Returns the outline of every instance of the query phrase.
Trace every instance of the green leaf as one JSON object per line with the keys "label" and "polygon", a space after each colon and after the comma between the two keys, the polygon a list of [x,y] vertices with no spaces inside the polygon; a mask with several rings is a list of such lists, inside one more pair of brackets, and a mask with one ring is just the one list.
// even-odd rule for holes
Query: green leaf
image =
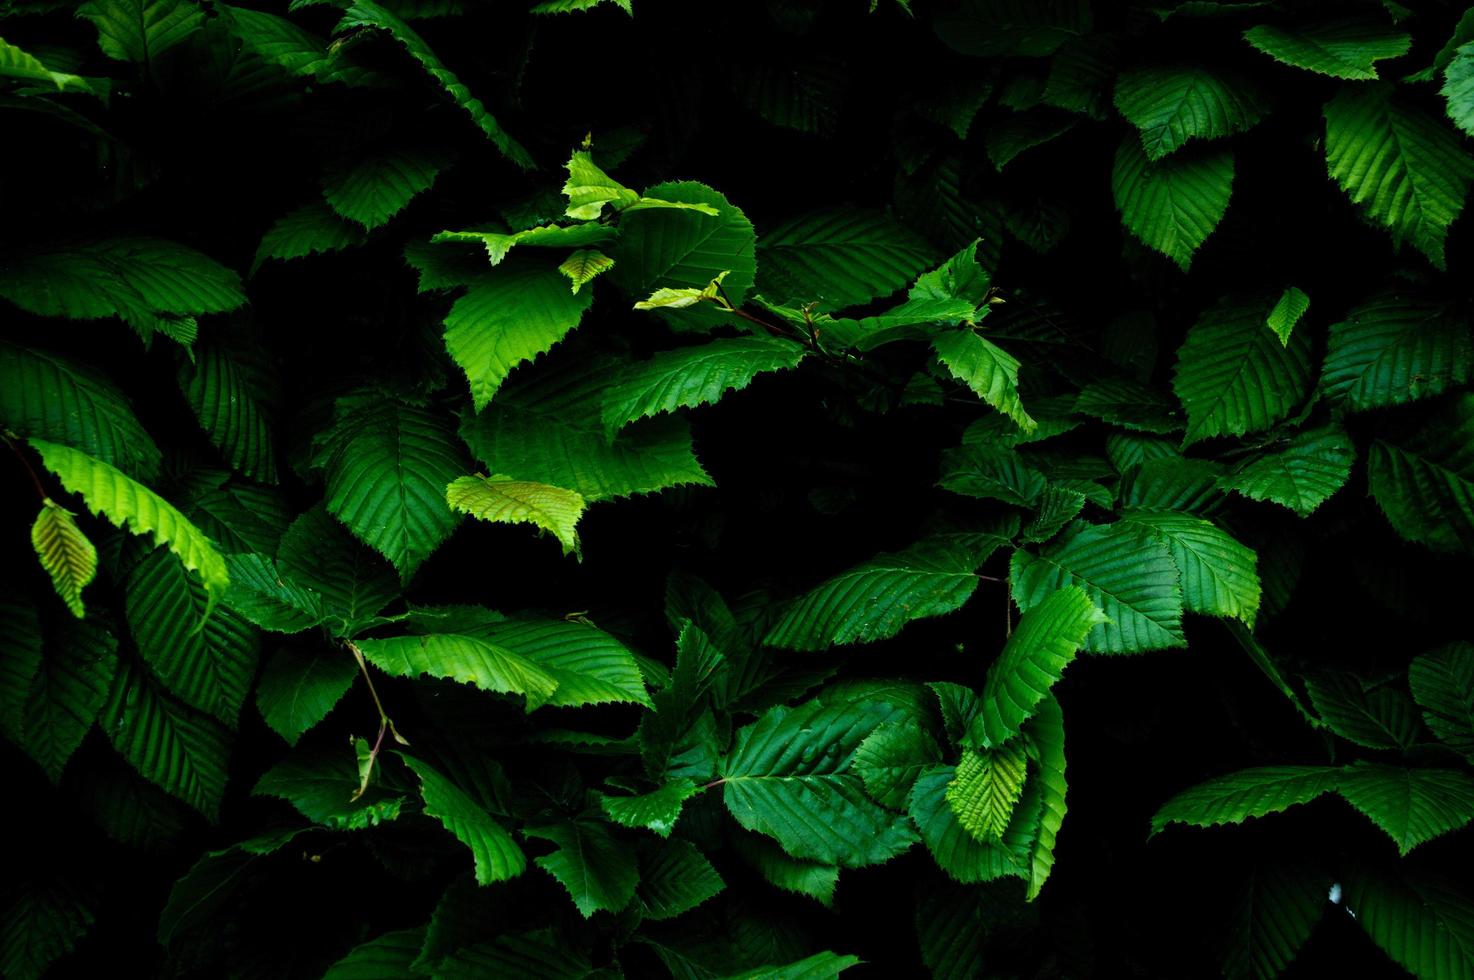
{"label": "green leaf", "polygon": [[520,875],[526,868],[526,857],[508,832],[468,795],[428,763],[410,756],[401,756],[420,781],[425,814],[438,820],[454,836],[472,851],[477,884],[486,885]]}
{"label": "green leaf", "polygon": [[567,707],[604,703],[634,703],[650,707],[650,699],[634,656],[626,646],[613,636],[585,623],[576,621],[513,618],[487,624],[478,635],[531,661],[559,682],[548,703],[553,706]]}
{"label": "green leaf", "polygon": [[303,29],[288,19],[272,14],[216,2],[213,8],[222,15],[225,28],[250,52],[293,75],[309,77],[325,83],[339,82],[351,85],[364,85],[379,81],[373,72],[354,65],[342,50],[330,50],[326,40]]}
{"label": "green leaf", "polygon": [[735,849],[769,884],[778,889],[814,899],[826,908],[832,908],[840,870],[837,866],[790,857],[773,839],[753,834],[742,834],[731,839]]}
{"label": "green leaf", "polygon": [[676,779],[649,793],[631,796],[600,795],[599,801],[604,813],[615,823],[623,827],[648,829],[662,837],[668,837],[681,813],[685,801],[701,790],[689,779]]}
{"label": "green leaf", "polygon": [[1042,703],[1049,699],[1051,687],[1059,680],[1092,629],[1108,620],[1083,589],[1069,585],[1047,595],[1021,617],[996,661],[990,666],[977,713],[968,724],[968,740],[984,749],[1000,748],[1015,738]]}
{"label": "green leaf", "polygon": [[1090,33],[1092,22],[1091,6],[1084,0],[1047,0],[1037,3],[1026,0],[967,0],[959,5],[939,11],[933,21],[935,30],[944,43],[963,54],[979,57],[1006,56],[1044,57],[1051,54],[1070,41]]}
{"label": "green leaf", "polygon": [[74,616],[80,619],[86,617],[81,592],[95,577],[97,569],[97,550],[76,524],[73,514],[48,498],[43,500],[41,509],[31,529],[31,541],[42,566],[51,578],[56,592]]}
{"label": "green leaf", "polygon": [[947,803],[958,823],[979,842],[999,841],[1007,830],[1023,789],[1027,773],[1027,758],[1021,746],[1011,745],[977,751],[965,750],[944,793]]}
{"label": "green leaf", "polygon": [[480,520],[507,523],[527,523],[552,534],[559,540],[564,554],[581,552],[576,527],[584,511],[585,501],[578,492],[544,484],[520,481],[498,476],[461,476],[450,482],[446,489],[446,501],[454,512],[468,514]]}
{"label": "green leaf", "polygon": [[932,345],[941,362],[952,376],[965,384],[983,401],[1008,417],[1025,433],[1033,431],[1037,423],[1024,408],[1018,393],[1018,360],[971,328],[936,333],[932,339]]}
{"label": "green leaf", "polygon": [[617,228],[590,222],[571,226],[543,225],[509,233],[470,231],[443,231],[432,237],[431,243],[452,242],[478,243],[482,245],[492,266],[498,266],[513,248],[519,244],[543,247],[574,247],[609,243],[617,236]]}
{"label": "green leaf", "polygon": [[259,356],[253,359],[249,353],[231,349],[216,339],[205,339],[196,344],[192,360],[180,363],[179,384],[201,426],[232,469],[263,483],[277,483],[277,473],[272,415],[265,388],[266,369]]}
{"label": "green leaf", "polygon": [[1440,90],[1446,101],[1447,113],[1450,119],[1468,135],[1474,135],[1474,41],[1460,46],[1445,69],[1445,83]]}
{"label": "green leaf", "polygon": [[80,494],[89,510],[123,530],[136,534],[152,535],[154,544],[167,546],[179,559],[185,569],[199,573],[208,597],[202,615],[206,618],[229,584],[228,572],[223,558],[206,536],[167,501],[112,466],[71,448],[32,438],[29,443],[40,455],[45,466],[55,474],[69,491]]}
{"label": "green leaf", "polygon": [[837,695],[831,703],[819,698],[794,708],[775,707],[736,734],[734,744],[722,767],[724,801],[740,825],[774,838],[790,856],[848,868],[881,863],[911,847],[916,838],[903,819],[869,801],[851,765],[860,743],[879,725],[902,717],[898,707],[879,700],[848,701]]}
{"label": "green leaf", "polygon": [[1345,431],[1333,425],[1298,433],[1281,449],[1254,457],[1232,473],[1221,478],[1218,485],[1255,500],[1268,501],[1287,507],[1303,517],[1307,517],[1347,482],[1355,456],[1355,447]]}
{"label": "green leaf", "polygon": [[1190,150],[1153,163],[1143,151],[1140,140],[1127,137],[1116,154],[1111,180],[1116,206],[1127,229],[1143,243],[1173,260],[1186,273],[1196,251],[1218,225],[1229,205],[1234,177],[1234,157],[1229,149],[1205,148]]}
{"label": "green leaf", "polygon": [[[642,299],[661,287],[704,287],[724,271],[728,274],[722,286],[732,305],[740,306],[753,285],[755,274],[755,236],[751,223],[725,196],[700,183],[687,181],[656,185],[646,190],[646,196],[677,203],[704,205],[718,210],[715,216],[684,208],[635,209],[621,219],[621,240],[611,278],[627,295]],[[678,323],[703,324],[722,322],[728,317],[716,308],[672,312],[671,317]]]}
{"label": "green leaf", "polygon": [[91,0],[77,9],[77,15],[92,21],[98,31],[100,48],[108,57],[141,65],[148,71],[160,55],[184,41],[205,23],[205,12],[192,0]]}
{"label": "green leaf", "polygon": [[1444,881],[1412,870],[1391,874],[1377,873],[1358,867],[1345,875],[1344,902],[1364,930],[1386,954],[1421,980],[1468,976],[1474,969],[1474,902]]}
{"label": "green leaf", "polygon": [[[199,471],[200,483],[195,488],[181,488],[181,502],[188,517],[227,555],[253,552],[270,553],[275,552],[290,521],[284,499],[275,489],[256,485],[221,472]],[[348,533],[339,527],[339,533],[346,537]]]}
{"label": "green leaf", "polygon": [[1384,293],[1354,308],[1345,320],[1331,325],[1320,385],[1323,394],[1354,412],[1404,403],[1437,395],[1449,389],[1468,384],[1474,374],[1474,349],[1468,324],[1443,306],[1396,293]]}
{"label": "green leaf", "polygon": [[328,751],[297,752],[268,770],[257,782],[251,793],[255,796],[270,796],[285,800],[310,821],[336,830],[357,830],[397,819],[404,799],[373,784],[361,795],[357,794],[360,778],[352,751],[345,746]]}
{"label": "green leaf", "polygon": [[70,757],[79,748],[89,728],[105,706],[118,669],[117,638],[94,622],[72,622],[45,648],[36,670],[25,679],[19,743],[54,783],[58,782]]}
{"label": "green leaf", "polygon": [[524,695],[529,712],[545,703],[558,686],[558,680],[531,660],[511,650],[471,636],[451,634],[422,635],[360,640],[356,644],[369,662],[392,676],[415,677],[424,674],[448,679],[498,693]]}
{"label": "green leaf", "polygon": [[938,866],[956,881],[967,884],[989,881],[1002,877],[1029,877],[1030,846],[1038,829],[1040,799],[1036,787],[1026,784],[1023,796],[1013,810],[1013,816],[1000,841],[981,842],[968,833],[957,819],[946,799],[946,791],[957,773],[953,766],[936,766],[918,778],[911,793],[909,813]]}
{"label": "green leaf", "polygon": [[985,147],[989,159],[997,171],[1001,172],[1020,155],[1035,147],[1046,144],[1071,130],[1077,121],[1073,117],[1047,109],[1028,112],[1013,112],[986,130]]}
{"label": "green leaf", "polygon": [[1359,762],[1345,768],[1337,778],[1335,788],[1343,797],[1387,834],[1397,846],[1400,854],[1405,855],[1423,843],[1464,826],[1474,819],[1474,778],[1461,771],[1437,769],[1414,769]]}
{"label": "green leaf", "polygon": [[364,243],[368,238],[359,227],[339,218],[332,208],[319,202],[313,202],[282,215],[261,237],[261,245],[256,246],[256,255],[251,264],[251,273],[253,277],[266,259],[291,259],[342,251]]}
{"label": "green leaf", "polygon": [[923,542],[903,552],[878,556],[823,582],[798,599],[770,629],[763,642],[771,646],[796,650],[823,650],[835,645],[875,642],[895,635],[911,620],[949,613],[961,607],[978,587],[975,571],[982,560],[968,550],[934,542]]}
{"label": "green leaf", "polygon": [[774,337],[747,336],[709,341],[703,344],[657,353],[651,360],[636,363],[619,375],[603,392],[601,416],[606,432],[610,435],[641,418],[719,401],[728,391],[745,389],[758,374],[795,368],[807,351],[796,342]]}
{"label": "green leaf", "polygon": [[1409,666],[1408,677],[1413,696],[1421,708],[1423,717],[1429,728],[1446,744],[1474,760],[1474,645],[1459,641],[1419,655]]}
{"label": "green leaf", "polygon": [[1181,629],[1183,598],[1178,571],[1167,546],[1136,525],[1124,524],[1097,526],[1082,525],[1036,555],[1021,549],[1015,551],[1009,568],[1013,599],[1025,613],[1046,600],[1053,592],[1071,585],[1079,586],[1108,619],[1095,625],[1086,636],[1084,650],[1095,653],[1134,653],[1187,645]]}
{"label": "green leaf", "polygon": [[141,656],[174,697],[194,708],[211,715],[233,730],[255,674],[258,658],[258,639],[248,622],[228,606],[205,618],[211,599],[197,579],[159,548],[139,562],[128,575],[125,602],[128,623]]}
{"label": "green leaf", "polygon": [[1214,436],[1238,436],[1267,429],[1288,415],[1306,394],[1310,381],[1309,344],[1303,333],[1293,336],[1287,347],[1266,324],[1264,302],[1257,298],[1228,298],[1201,314],[1178,351],[1173,387],[1189,418],[1184,447]]}
{"label": "green leaf", "polygon": [[1274,766],[1248,769],[1209,780],[1180,793],[1163,805],[1152,818],[1152,833],[1158,833],[1169,823],[1181,823],[1201,827],[1242,822],[1247,819],[1280,812],[1292,806],[1310,801],[1336,788],[1341,771],[1333,768],[1306,766]]}
{"label": "green leaf", "polygon": [[411,965],[418,956],[424,940],[425,928],[419,927],[384,934],[355,948],[331,966],[323,976],[323,980],[381,980],[388,977],[412,975]]}
{"label": "green leaf", "polygon": [[40,82],[50,86],[57,92],[74,91],[87,92],[105,98],[108,93],[108,80],[87,78],[72,74],[50,71],[41,59],[0,38],[0,78],[10,78],[30,82]]}
{"label": "green leaf", "polygon": [[914,919],[922,961],[931,972],[932,980],[972,980],[983,975],[986,943],[997,909],[980,888],[939,881],[918,890]]}
{"label": "green leaf", "polygon": [[[39,616],[34,603],[24,600],[18,594],[0,598],[0,635],[7,636],[7,643],[0,650],[0,734],[17,745],[24,747],[24,713],[28,691],[43,662],[43,641]],[[105,681],[97,686],[105,692],[107,685]]]}
{"label": "green leaf", "polygon": [[1075,413],[1099,419],[1130,430],[1164,434],[1181,431],[1182,421],[1170,396],[1155,388],[1125,380],[1110,380],[1090,384],[1082,388],[1073,408]]}
{"label": "green leaf", "polygon": [[279,633],[297,633],[321,624],[325,619],[320,596],[283,577],[273,560],[261,555],[248,553],[228,556],[226,560],[232,582],[225,599],[227,606],[260,628]]}
{"label": "green leaf", "polygon": [[1383,25],[1367,21],[1344,20],[1329,22],[1312,23],[1290,27],[1261,25],[1245,30],[1244,37],[1253,47],[1281,63],[1332,77],[1356,81],[1378,79],[1375,61],[1399,57],[1411,48],[1411,36]]}
{"label": "green leaf", "polygon": [[167,947],[172,946],[176,938],[209,930],[213,917],[238,897],[246,873],[260,858],[281,849],[301,832],[297,829],[267,833],[241,842],[222,850],[207,852],[173,886],[161,915],[156,935],[159,943]]}
{"label": "green leaf", "polygon": [[906,285],[932,262],[935,252],[927,242],[885,214],[854,208],[842,208],[809,213],[790,220],[763,235],[757,247],[761,264],[758,287],[765,297],[783,306],[817,302],[819,310],[830,311],[860,304],[892,293]]}
{"label": "green leaf", "polygon": [[690,842],[678,839],[658,842],[642,840],[638,851],[640,879],[637,892],[641,913],[646,920],[659,921],[676,917],[700,905],[721,892],[725,887],[723,880],[704,855]]}
{"label": "green leaf", "polygon": [[354,538],[319,505],[299,516],[282,536],[277,564],[282,577],[320,596],[329,627],[335,636],[352,636],[377,621],[375,615],[399,595],[395,573],[385,561]]}
{"label": "green leaf", "polygon": [[510,980],[581,980],[596,975],[587,954],[580,949],[571,948],[562,934],[549,928],[520,934],[505,934],[490,942],[482,942],[462,948],[439,964],[434,975],[445,980],[476,980],[487,977],[506,978]]}
{"label": "green leaf", "polygon": [[890,722],[877,727],[857,746],[853,766],[862,780],[866,791],[873,799],[892,810],[903,811],[912,786],[920,773],[941,761],[941,751],[932,737],[914,718]]}
{"label": "green leaf", "polygon": [[237,274],[195,250],[167,240],[144,237],[120,237],[67,244],[31,246],[22,254],[9,254],[0,263],[0,296],[34,315],[89,320],[118,316],[134,328],[146,342],[156,330],[172,337],[193,334],[192,315],[232,311],[246,302]]}
{"label": "green leaf", "polygon": [[1059,704],[1051,693],[1040,703],[1034,715],[1024,726],[1024,734],[1031,748],[1031,756],[1036,763],[1034,780],[1042,799],[1039,827],[1030,852],[1030,868],[1027,901],[1037,898],[1055,863],[1054,850],[1067,810],[1066,801],[1067,790],[1064,719]]}
{"label": "green leaf", "polygon": [[612,205],[615,211],[621,211],[636,203],[641,198],[638,193],[615,180],[594,163],[590,152],[585,149],[573,152],[565,167],[569,176],[562,189],[562,194],[570,199],[565,216],[578,220],[588,221],[600,219],[605,205]]}
{"label": "green leaf", "polygon": [[1185,611],[1238,619],[1252,628],[1259,608],[1261,593],[1256,554],[1213,523],[1203,518],[1174,511],[1137,509],[1126,512],[1123,520],[1144,528],[1166,544],[1179,571]]}
{"label": "green leaf", "polygon": [[475,409],[479,412],[488,404],[514,368],[549,351],[577,326],[592,302],[592,292],[569,293],[559,272],[536,263],[511,261],[474,280],[466,294],[455,302],[445,320],[447,349],[468,378]]}
{"label": "green leaf", "polygon": [[1142,147],[1148,160],[1156,161],[1173,152],[1192,139],[1219,139],[1249,129],[1257,123],[1265,111],[1265,98],[1257,87],[1235,75],[1204,67],[1165,66],[1134,69],[1121,73],[1116,82],[1114,101],[1121,114],[1138,129]]}
{"label": "green leaf", "polygon": [[525,836],[554,842],[558,849],[552,853],[535,858],[535,863],[554,876],[563,886],[584,918],[589,918],[597,911],[619,912],[633,900],[639,880],[639,872],[634,850],[613,837],[602,823],[581,819],[547,826],[525,828]]}
{"label": "green leaf", "polygon": [[326,464],[326,508],[362,541],[390,560],[405,583],[456,527],[460,519],[445,502],[445,487],[468,468],[450,425],[441,415],[395,401],[385,400],[352,414],[342,427]]}
{"label": "green leaf", "polygon": [[1409,242],[1424,253],[1437,268],[1445,268],[1444,245],[1448,227],[1461,212],[1474,176],[1474,159],[1460,144],[1458,136],[1432,114],[1394,99],[1390,86],[1347,86],[1323,108],[1326,121],[1326,156],[1328,171],[1355,204],[1361,206],[1369,218],[1389,229],[1396,244]]}
{"label": "green leaf", "polygon": [[355,0],[335,29],[335,34],[341,36],[362,30],[383,30],[396,40],[448,94],[453,102],[467,113],[475,124],[492,142],[505,157],[524,169],[532,169],[535,165],[525,148],[505,131],[480,100],[476,99],[458,77],[445,66],[420,36],[410,26],[389,10],[371,0]]}
{"label": "green leaf", "polygon": [[1315,671],[1304,678],[1307,692],[1316,712],[1334,733],[1359,745],[1379,749],[1407,749],[1416,742],[1420,734],[1416,710],[1404,693],[1384,686],[1368,688],[1355,676],[1344,671]]}
{"label": "green leaf", "polygon": [[33,436],[70,446],[113,465],[135,479],[148,481],[157,478],[163,454],[135,415],[125,394],[102,374],[52,353],[0,341],[0,424],[21,436]]}
{"label": "green leaf", "polygon": [[781,965],[775,964],[762,966],[752,970],[726,976],[722,980],[763,980],[770,977],[780,977],[784,980],[831,980],[846,970],[863,962],[857,956],[836,954],[830,951],[824,951],[796,961]]}
{"label": "green leaf", "polygon": [[203,814],[211,823],[217,821],[226,782],[230,748],[229,732],[215,720],[174,700],[140,669],[124,661],[116,676],[107,703],[100,712],[99,723],[116,749],[144,777]]}
{"label": "green leaf", "polygon": [[0,971],[11,980],[39,980],[47,974],[50,967],[82,942],[94,923],[93,903],[95,899],[65,877],[51,877],[47,880],[22,879],[17,876],[7,890],[8,900],[4,907],[4,930],[0,937]]}
{"label": "green leaf", "polygon": [[615,265],[615,260],[597,250],[587,249],[579,249],[574,252],[558,267],[558,271],[569,278],[571,282],[571,292],[577,294],[581,288],[602,273],[607,271]]}
{"label": "green leaf", "polygon": [[1291,334],[1295,326],[1308,310],[1310,303],[1309,297],[1297,287],[1288,287],[1266,317],[1266,323],[1280,339],[1282,346],[1288,346]]}
{"label": "green leaf", "polygon": [[631,0],[544,0],[531,8],[531,13],[542,14],[553,14],[587,10],[592,9],[604,3],[611,3],[632,16]]}
{"label": "green leaf", "polygon": [[1298,865],[1258,864],[1250,870],[1242,888],[1231,920],[1229,936],[1222,962],[1224,975],[1231,980],[1274,980],[1289,966],[1320,920],[1327,905],[1328,876]]}
{"label": "green leaf", "polygon": [[1368,458],[1368,482],[1371,493],[1399,535],[1439,551],[1474,551],[1474,396],[1465,395],[1417,434],[1400,445],[1381,440],[1373,441]]}
{"label": "green leaf", "polygon": [[323,179],[322,189],[325,201],[338,215],[368,230],[384,225],[416,196],[429,188],[448,161],[446,154],[440,151],[408,147],[391,147],[354,156],[340,166],[329,169]]}
{"label": "green leaf", "polygon": [[288,647],[278,651],[266,665],[257,686],[256,703],[266,724],[290,744],[295,745],[302,735],[326,717],[352,685],[357,673],[353,659],[343,653],[307,652]]}

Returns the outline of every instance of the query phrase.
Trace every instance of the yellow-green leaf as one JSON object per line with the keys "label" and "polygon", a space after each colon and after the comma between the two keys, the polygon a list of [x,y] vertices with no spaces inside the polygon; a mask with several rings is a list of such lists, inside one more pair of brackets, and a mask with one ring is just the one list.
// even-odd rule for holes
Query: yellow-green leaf
{"label": "yellow-green leaf", "polygon": [[85,618],[85,611],[81,596],[83,588],[93,580],[96,574],[98,558],[96,549],[77,525],[72,513],[48,498],[44,500],[31,532],[31,539],[42,566],[50,575],[57,593],[77,618]]}

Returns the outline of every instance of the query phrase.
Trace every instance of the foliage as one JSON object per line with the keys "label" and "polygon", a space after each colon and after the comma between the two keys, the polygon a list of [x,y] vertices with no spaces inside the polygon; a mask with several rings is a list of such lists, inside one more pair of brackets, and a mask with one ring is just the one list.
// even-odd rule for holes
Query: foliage
{"label": "foliage", "polygon": [[10,556],[0,597],[0,736],[19,847],[7,866],[0,971],[7,977],[98,975],[350,977],[1323,976],[1474,978],[1474,640],[1465,615],[1474,554],[1474,336],[1471,332],[1474,12],[1456,4],[1035,0],[781,0],[755,5],[617,0],[277,0],[16,0],[0,3],[0,423]]}

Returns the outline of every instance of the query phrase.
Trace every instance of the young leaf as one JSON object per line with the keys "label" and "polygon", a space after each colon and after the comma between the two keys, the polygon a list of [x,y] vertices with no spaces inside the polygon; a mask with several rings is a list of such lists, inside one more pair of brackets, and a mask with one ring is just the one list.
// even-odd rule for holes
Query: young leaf
{"label": "young leaf", "polygon": [[1127,138],[1118,149],[1112,174],[1112,185],[1116,206],[1127,229],[1144,244],[1169,257],[1186,273],[1194,254],[1221,221],[1230,200],[1234,176],[1233,154],[1227,149],[1198,149],[1152,163],[1136,138]]}
{"label": "young leaf", "polygon": [[97,567],[97,550],[77,525],[72,513],[49,499],[45,499],[31,530],[32,543],[42,566],[51,578],[56,592],[74,616],[80,619],[86,617],[81,595],[83,589],[95,578]]}
{"label": "young leaf", "polygon": [[208,597],[202,616],[207,617],[230,583],[224,559],[205,535],[164,499],[110,465],[71,448],[32,438],[29,443],[40,455],[45,466],[54,473],[68,490],[79,494],[93,513],[134,534],[150,534],[156,545],[165,545],[177,556],[185,569],[199,573]]}
{"label": "young leaf", "polygon": [[581,288],[602,273],[612,268],[615,263],[613,259],[599,251],[591,249],[579,249],[572,253],[558,268],[559,272],[568,277],[571,283],[571,292],[577,294]]}
{"label": "young leaf", "polygon": [[535,863],[554,876],[567,891],[584,919],[598,911],[619,912],[634,898],[640,877],[634,850],[611,836],[605,824],[585,819],[578,819],[559,824],[524,829],[525,836],[554,842],[558,849],[552,853],[535,858]]}
{"label": "young leaf", "polygon": [[1309,297],[1297,287],[1288,287],[1266,317],[1266,322],[1279,338],[1283,346],[1288,346],[1291,334],[1295,326],[1308,310],[1310,303]]}
{"label": "young leaf", "polygon": [[1041,704],[1049,698],[1050,688],[1057,682],[1092,628],[1108,620],[1083,589],[1069,585],[1047,595],[1043,600],[1024,613],[987,675],[977,712],[968,723],[968,740],[985,749],[999,748],[1014,739]]}
{"label": "young leaf", "polygon": [[1124,72],[1116,79],[1115,106],[1139,131],[1142,148],[1150,161],[1160,160],[1194,138],[1212,140],[1249,129],[1259,121],[1265,109],[1265,99],[1257,87],[1245,79],[1212,69],[1200,67],[1149,67]]}
{"label": "young leaf", "polygon": [[1183,447],[1215,436],[1238,435],[1265,430],[1286,416],[1305,395],[1310,379],[1309,344],[1303,334],[1292,336],[1290,345],[1282,345],[1265,321],[1265,304],[1257,298],[1228,298],[1201,315],[1178,351],[1173,386],[1189,418]]}
{"label": "young leaf", "polygon": [[432,237],[431,243],[454,242],[477,243],[482,245],[492,266],[498,266],[516,245],[558,248],[605,244],[615,239],[618,228],[591,222],[569,226],[544,225],[509,233],[470,231],[443,231]]}
{"label": "young leaf", "polygon": [[1133,653],[1187,645],[1181,629],[1183,597],[1177,569],[1167,546],[1139,527],[1124,523],[1104,526],[1081,525],[1038,555],[1018,549],[1011,560],[1010,577],[1013,599],[1025,613],[1047,600],[1055,590],[1077,585],[1106,616],[1086,634],[1084,650],[1097,653]]}
{"label": "young leaf", "polygon": [[978,751],[965,750],[943,795],[959,824],[977,840],[984,843],[1001,840],[1011,821],[1012,815],[1022,793],[1027,774],[1026,755],[1019,745],[1011,745]]}
{"label": "young leaf", "polygon": [[485,408],[514,368],[549,351],[577,326],[592,302],[592,292],[569,293],[558,270],[521,260],[507,262],[474,281],[465,295],[456,302],[445,319],[447,350],[467,375],[476,412]]}
{"label": "young leaf", "polygon": [[1390,230],[1396,243],[1411,242],[1439,269],[1445,268],[1444,246],[1449,226],[1460,213],[1474,178],[1474,159],[1460,144],[1457,135],[1433,115],[1395,100],[1388,86],[1347,86],[1323,108],[1326,121],[1326,155],[1328,174],[1369,217]]}
{"label": "young leaf", "polygon": [[408,756],[401,757],[420,780],[425,814],[440,821],[443,827],[472,851],[477,884],[486,885],[518,876],[526,869],[526,857],[509,833],[467,794],[427,762]]}
{"label": "young leaf", "polygon": [[527,523],[554,535],[562,546],[564,554],[580,552],[576,526],[584,511],[585,501],[577,492],[545,484],[514,480],[500,475],[491,477],[479,476],[461,476],[450,482],[446,489],[446,500],[452,511],[468,514],[480,520],[508,523]]}
{"label": "young leaf", "polygon": [[1355,81],[1378,80],[1376,61],[1399,57],[1411,48],[1410,35],[1370,21],[1344,20],[1285,27],[1265,24],[1245,30],[1244,37],[1250,45],[1279,62],[1327,76]]}

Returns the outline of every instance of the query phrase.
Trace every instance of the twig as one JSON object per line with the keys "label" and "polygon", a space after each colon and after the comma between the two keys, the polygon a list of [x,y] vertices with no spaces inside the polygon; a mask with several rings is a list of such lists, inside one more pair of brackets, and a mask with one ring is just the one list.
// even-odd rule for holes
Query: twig
{"label": "twig", "polygon": [[3,438],[29,477],[37,494],[41,501],[46,502],[49,497],[41,480],[20,448],[15,435],[8,430],[3,433]]}

